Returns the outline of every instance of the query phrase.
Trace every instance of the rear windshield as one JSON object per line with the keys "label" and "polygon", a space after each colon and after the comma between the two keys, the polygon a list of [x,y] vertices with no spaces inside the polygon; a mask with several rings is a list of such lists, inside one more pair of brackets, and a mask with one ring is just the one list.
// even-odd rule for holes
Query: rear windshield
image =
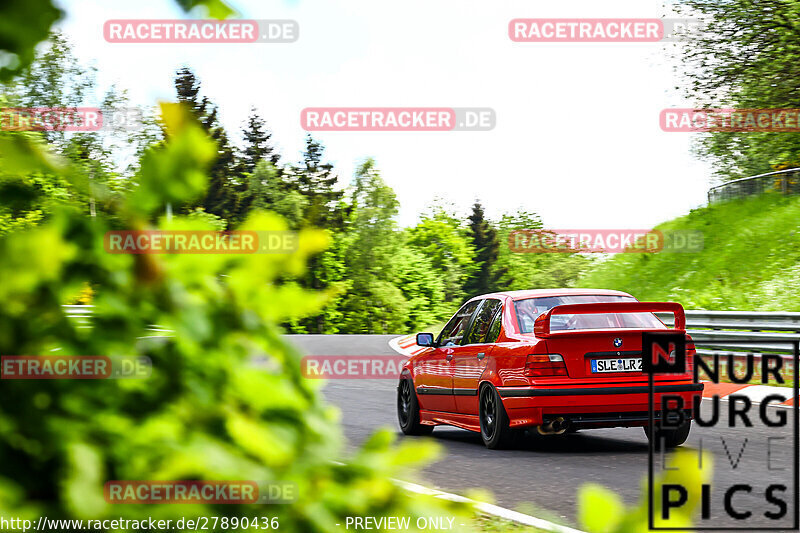
{"label": "rear windshield", "polygon": [[[604,313],[600,314],[556,314],[551,317],[550,331],[568,330],[603,329],[636,329],[647,328],[666,329],[664,325],[653,313]],[[624,302],[636,302],[636,299],[628,296],[598,295],[568,295],[564,296],[543,297],[520,300],[514,302],[521,333],[533,333],[535,320],[538,316],[556,306],[570,304]]]}

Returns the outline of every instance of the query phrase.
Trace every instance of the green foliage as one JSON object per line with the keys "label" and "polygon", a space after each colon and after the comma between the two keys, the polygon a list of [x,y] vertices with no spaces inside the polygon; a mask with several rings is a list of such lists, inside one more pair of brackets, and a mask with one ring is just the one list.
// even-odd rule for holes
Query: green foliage
{"label": "green foliage", "polygon": [[497,263],[501,245],[498,240],[496,231],[484,216],[484,208],[477,200],[472,209],[469,219],[469,236],[475,252],[475,260],[476,268],[465,284],[465,290],[470,297],[495,291],[500,289],[500,280],[508,273],[495,263]]}
{"label": "green foliage", "polygon": [[438,275],[431,259],[415,249],[407,247],[401,247],[393,258],[396,271],[396,284],[400,289],[407,303],[408,311],[408,317],[406,327],[413,329],[418,326],[429,324],[453,314],[452,304],[448,307],[445,296],[445,283]]}
{"label": "green foliage", "polygon": [[150,214],[168,203],[179,203],[199,197],[206,189],[208,177],[205,172],[213,162],[217,153],[214,143],[184,110],[184,106],[177,104],[162,105],[162,119],[169,137],[175,131],[182,133],[164,145],[148,151],[143,158],[140,170],[136,177],[138,186],[131,195],[132,201],[126,205],[129,209],[142,215]]}
{"label": "green foliage", "polygon": [[[800,90],[796,81],[800,72],[800,0],[685,0],[680,6],[687,17],[700,17],[707,22],[702,31],[694,33],[687,45],[678,45],[684,62],[680,68],[686,79],[685,91],[698,108],[796,108],[800,97]],[[800,165],[800,133],[717,132],[701,137],[696,146],[698,153],[712,162],[717,175],[725,179],[732,179]]]}
{"label": "green foliage", "polygon": [[33,62],[35,45],[47,38],[51,27],[63,15],[62,11],[54,6],[51,0],[4,0],[0,6],[0,81],[6,81]]}
{"label": "green foliage", "polygon": [[175,84],[178,101],[187,106],[194,117],[201,124],[203,129],[212,139],[216,155],[211,167],[208,171],[209,177],[208,185],[202,198],[190,197],[190,207],[202,206],[204,210],[234,224],[241,221],[240,191],[243,187],[240,163],[230,142],[226,131],[219,122],[219,108],[205,96],[200,97],[200,82],[188,67],[183,67],[176,72]]}
{"label": "green foliage", "polygon": [[[661,528],[691,529],[693,515],[700,501],[702,484],[710,482],[712,469],[711,456],[708,452],[697,452],[680,448],[672,454],[665,470],[654,481],[653,501],[654,527]],[[591,483],[583,486],[578,493],[578,517],[583,529],[591,533],[645,533],[649,531],[647,485],[642,483],[642,494],[638,506],[626,508],[621,498],[612,491],[596,484]],[[669,519],[665,520],[661,517],[660,503],[662,487],[669,484],[677,484],[686,488],[688,496],[686,504],[678,509],[671,509]],[[698,453],[702,454],[702,469],[699,465]]]}
{"label": "green foliage", "polygon": [[341,229],[343,222],[343,212],[338,204],[343,196],[343,191],[336,189],[337,177],[333,170],[333,164],[323,162],[324,147],[309,134],[306,139],[306,150],[303,155],[303,161],[297,166],[292,169],[294,188],[307,198],[307,205],[304,214],[304,220],[307,225],[320,228]]}
{"label": "green foliage", "polygon": [[475,250],[469,242],[468,233],[459,219],[440,205],[433,205],[429,213],[423,214],[417,225],[406,230],[406,244],[429,258],[437,275],[444,282],[445,300],[449,305],[448,313],[453,314],[453,302],[457,305],[466,297],[464,286],[474,269]]}
{"label": "green foliage", "polygon": [[[33,63],[22,70],[18,76],[4,84],[2,97],[4,106],[31,108],[64,108],[95,107],[100,109],[104,117],[103,130],[87,132],[69,132],[61,128],[38,132],[56,152],[93,171],[93,179],[108,182],[112,181],[120,171],[127,172],[126,168],[118,169],[120,156],[133,148],[133,156],[141,156],[145,147],[159,140],[157,126],[146,111],[131,105],[124,91],[119,91],[112,85],[99,100],[94,95],[100,91],[96,78],[96,69],[84,65],[75,57],[72,44],[59,32],[54,32],[49,35],[46,45],[39,50]],[[141,116],[141,121],[134,117],[137,111]]]}
{"label": "green foliage", "polygon": [[242,152],[242,164],[244,172],[253,173],[259,163],[263,160],[269,162],[274,166],[278,164],[280,156],[270,142],[272,135],[267,129],[265,120],[257,114],[255,108],[252,108],[248,118],[247,127],[243,129],[242,133],[246,144]]}
{"label": "green foliage", "polygon": [[16,230],[34,226],[44,219],[45,213],[50,211],[50,203],[55,200],[63,202],[68,201],[72,198],[70,192],[71,188],[69,181],[57,178],[50,174],[36,172],[32,174],[14,174],[6,175],[0,174],[0,197],[4,200],[0,205],[0,234]]}
{"label": "green foliage", "polygon": [[539,217],[533,213],[521,211],[513,214],[504,214],[498,224],[497,233],[500,244],[496,268],[503,273],[502,286],[510,290],[519,290],[543,288],[572,287],[581,272],[591,263],[591,259],[579,254],[551,253],[523,253],[513,252],[509,243],[509,238],[513,230],[534,229],[542,229],[542,223]]}
{"label": "green foliage", "polygon": [[578,286],[624,290],[643,300],[675,300],[690,309],[789,311],[800,311],[800,205],[800,198],[768,194],[763,196],[731,201],[693,210],[690,214],[660,225],[656,229],[664,231],[678,230],[701,231],[704,237],[704,249],[697,253],[618,254],[599,265],[580,279]]}
{"label": "green foliage", "polygon": [[401,291],[394,282],[396,274],[394,262],[400,243],[395,221],[398,205],[394,192],[381,178],[372,160],[368,160],[357,170],[352,197],[351,217],[348,222],[347,249],[345,260],[347,278],[351,284],[350,290],[342,302],[343,330],[356,333],[378,333],[403,331],[408,315],[408,305]]}
{"label": "green foliage", "polygon": [[[142,154],[145,147],[159,140],[153,120],[141,110],[143,118],[141,128],[133,131],[114,126],[112,121],[105,122],[109,129],[93,132],[42,131],[6,132],[0,134],[10,142],[47,142],[47,147],[72,163],[73,172],[82,175],[82,183],[73,183],[47,168],[34,173],[9,174],[10,164],[5,166],[6,173],[0,174],[0,190],[13,189],[15,192],[0,197],[16,199],[0,205],[0,232],[37,224],[49,216],[53,204],[69,203],[87,213],[105,209],[105,201],[99,201],[98,194],[106,201],[112,201],[113,193],[125,191],[131,187],[130,179],[138,163],[123,168],[121,161]],[[112,87],[100,102],[93,101],[91,96],[97,88],[92,69],[85,67],[74,57],[70,43],[60,33],[53,33],[44,47],[37,53],[35,61],[23,70],[18,77],[4,84],[0,105],[39,108],[99,107],[105,116],[112,116],[112,112],[131,108],[124,93],[119,93]]]}
{"label": "green foliage", "polygon": [[[318,381],[304,379],[300,372],[300,355],[283,340],[275,323],[299,318],[319,309],[326,296],[280,281],[281,276],[300,276],[309,257],[327,246],[325,234],[313,229],[300,232],[298,250],[291,254],[217,255],[113,255],[103,251],[103,235],[111,226],[102,214],[92,219],[68,206],[57,209],[44,225],[0,237],[0,297],[6,304],[0,308],[0,354],[91,354],[148,356],[153,362],[152,376],[145,380],[4,380],[0,398],[0,515],[32,519],[43,514],[51,518],[175,518],[176,508],[169,505],[110,505],[103,499],[103,482],[113,479],[202,480],[246,479],[295,482],[300,499],[289,506],[269,506],[268,515],[280,517],[281,531],[335,531],[347,515],[384,516],[446,514],[467,517],[465,506],[408,494],[393,484],[390,477],[434,456],[434,447],[410,440],[395,448],[391,432],[379,431],[345,464],[340,464],[342,439],[334,411],[322,403]],[[142,228],[165,201],[186,202],[202,188],[201,170],[210,164],[214,145],[178,105],[163,109],[168,134],[166,145],[150,150],[138,176],[139,188],[120,203],[114,225],[127,229]],[[67,319],[60,305],[90,284],[94,289],[94,328],[86,329]],[[222,515],[255,517],[265,514],[264,506],[184,505],[180,516]],[[30,147],[2,160],[3,170],[41,169],[44,155]],[[273,214],[253,213],[241,228],[257,230],[286,230],[286,223]],[[170,222],[161,217],[155,228],[179,230],[213,228],[197,217],[176,217]],[[152,322],[175,331],[172,339],[135,341]],[[68,164],[46,166],[69,175]],[[256,358],[266,362],[260,368],[253,365]],[[172,184],[163,183],[167,168]]]}
{"label": "green foliage", "polygon": [[247,186],[242,196],[242,205],[246,210],[257,209],[268,209],[277,213],[284,217],[292,228],[297,229],[303,225],[303,217],[309,202],[308,198],[293,187],[286,179],[286,174],[278,170],[270,161],[262,160],[256,165],[254,172],[247,177]]}
{"label": "green foliage", "polygon": [[205,212],[202,208],[196,208],[187,215],[187,219],[194,221],[200,221],[204,226],[208,226],[212,228],[216,231],[224,231],[227,226],[227,222],[219,217],[210,213]]}
{"label": "green foliage", "polygon": [[212,18],[221,19],[229,18],[237,13],[223,0],[176,0],[176,3],[188,12],[194,9],[200,8],[206,11],[207,15]]}
{"label": "green foliage", "polygon": [[7,91],[11,94],[15,105],[26,107],[78,107],[84,105],[96,86],[96,69],[83,66],[73,53],[73,47],[64,35],[58,31],[48,35],[46,47],[36,55],[35,61],[23,70],[20,75],[6,84]]}

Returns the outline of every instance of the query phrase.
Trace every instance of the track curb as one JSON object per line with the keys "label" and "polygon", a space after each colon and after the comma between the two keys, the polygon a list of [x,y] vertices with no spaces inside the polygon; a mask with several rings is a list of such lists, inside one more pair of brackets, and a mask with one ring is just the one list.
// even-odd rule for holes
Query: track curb
{"label": "track curb", "polygon": [[481,514],[500,518],[505,520],[555,533],[586,533],[586,532],[565,526],[529,515],[510,510],[499,506],[469,499],[462,496],[426,487],[420,485],[399,480],[392,480],[399,486],[405,490],[411,492],[433,496],[445,500],[470,504],[477,511]]}

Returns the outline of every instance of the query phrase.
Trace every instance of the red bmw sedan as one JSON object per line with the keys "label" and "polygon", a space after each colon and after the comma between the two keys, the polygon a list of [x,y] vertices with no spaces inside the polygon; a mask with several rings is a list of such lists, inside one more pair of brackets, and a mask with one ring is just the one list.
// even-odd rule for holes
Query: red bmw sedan
{"label": "red bmw sedan", "polygon": [[[486,447],[501,448],[521,429],[530,428],[541,434],[561,434],[579,429],[641,426],[649,436],[649,394],[648,375],[642,371],[642,332],[685,333],[685,316],[681,304],[638,302],[633,296],[619,291],[584,289],[548,289],[494,293],[475,297],[462,306],[437,337],[430,333],[417,334],[417,344],[428,349],[410,358],[402,370],[397,391],[398,418],[402,432],[411,435],[429,434],[436,425],[450,425],[480,433]],[[662,396],[681,397],[683,408],[678,424],[668,426],[655,425],[656,442],[672,448],[686,442],[691,426],[694,397],[700,395],[704,386],[693,382],[691,365],[684,374],[654,375],[654,409],[658,420]],[[675,329],[669,329],[654,313],[667,311],[675,315]],[[695,352],[690,336],[686,335],[687,362],[692,360]]]}

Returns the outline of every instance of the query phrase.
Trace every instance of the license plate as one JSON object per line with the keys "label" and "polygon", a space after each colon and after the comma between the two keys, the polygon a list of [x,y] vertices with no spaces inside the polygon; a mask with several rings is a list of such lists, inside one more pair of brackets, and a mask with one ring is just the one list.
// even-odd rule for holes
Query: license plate
{"label": "license plate", "polygon": [[626,372],[642,372],[642,358],[620,358],[618,359],[595,359],[591,360],[592,373]]}

